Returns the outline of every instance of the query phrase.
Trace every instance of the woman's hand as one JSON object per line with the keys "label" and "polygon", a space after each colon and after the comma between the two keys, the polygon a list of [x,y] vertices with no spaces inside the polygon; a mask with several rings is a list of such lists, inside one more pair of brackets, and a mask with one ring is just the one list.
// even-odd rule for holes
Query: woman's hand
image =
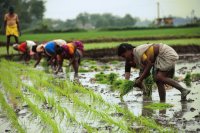
{"label": "woman's hand", "polygon": [[142,81],[139,76],[137,79],[136,77],[135,84],[136,86],[140,86],[142,83]]}

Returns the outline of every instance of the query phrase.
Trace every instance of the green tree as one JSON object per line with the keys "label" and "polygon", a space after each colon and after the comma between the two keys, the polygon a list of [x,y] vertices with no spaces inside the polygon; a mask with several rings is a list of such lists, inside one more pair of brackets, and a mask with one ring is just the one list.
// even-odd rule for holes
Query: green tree
{"label": "green tree", "polygon": [[15,10],[19,17],[21,28],[24,29],[28,28],[32,23],[35,23],[35,21],[41,21],[43,19],[43,15],[45,11],[45,5],[44,7],[45,2],[42,0],[0,0],[0,22],[4,23],[3,22],[5,13],[7,13],[10,6],[14,6]]}

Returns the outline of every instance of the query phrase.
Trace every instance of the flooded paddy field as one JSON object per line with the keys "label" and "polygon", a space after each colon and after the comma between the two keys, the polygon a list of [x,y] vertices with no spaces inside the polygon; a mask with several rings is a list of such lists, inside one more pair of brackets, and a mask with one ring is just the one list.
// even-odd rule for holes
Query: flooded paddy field
{"label": "flooded paddy field", "polygon": [[[77,84],[70,81],[73,76],[73,72],[69,72],[70,70],[64,68],[64,72],[56,75],[49,73],[45,73],[43,67],[39,66],[35,69],[22,65],[22,64],[1,60],[0,93],[1,100],[0,113],[0,133],[9,132],[79,132],[83,133],[88,132],[200,132],[200,78],[191,81],[191,86],[186,86],[185,79],[186,74],[189,73],[193,74],[200,73],[200,61],[196,60],[192,62],[181,60],[176,66],[176,71],[175,76],[179,83],[191,91],[187,97],[187,101],[181,102],[180,92],[174,88],[168,87],[166,91],[166,103],[163,105],[171,105],[168,107],[163,109],[158,107],[152,108],[154,103],[156,106],[160,105],[158,91],[155,84],[153,87],[152,97],[143,96],[143,94],[138,88],[134,88],[127,94],[121,97],[118,91],[111,91],[110,85],[105,83],[104,84],[97,82],[95,75],[101,72],[106,73],[104,74],[116,73],[119,79],[124,79],[124,62],[119,61],[101,62],[93,60],[83,60],[82,64],[80,68],[79,79],[80,85]],[[139,71],[136,69],[132,69],[131,80],[137,77]]]}
{"label": "flooded paddy field", "polygon": [[[81,74],[81,83],[85,86],[89,87],[93,89],[103,97],[105,101],[116,104],[128,108],[134,115],[139,116],[149,117],[155,119],[159,124],[168,126],[170,125],[176,127],[178,130],[178,132],[200,132],[200,108],[199,104],[200,100],[199,95],[200,97],[200,80],[192,81],[190,88],[184,84],[184,79],[187,73],[200,73],[200,61],[189,61],[183,60],[178,62],[176,66],[176,71],[175,75],[182,86],[192,91],[187,97],[187,101],[181,101],[180,97],[180,93],[177,89],[170,87],[166,90],[166,103],[172,105],[172,107],[162,110],[156,109],[158,110],[154,110],[144,107],[154,103],[159,103],[159,97],[157,89],[155,85],[152,93],[152,97],[145,97],[139,89],[135,88],[121,99],[119,96],[119,93],[110,91],[109,85],[95,83],[94,78],[96,73],[100,72],[90,72]],[[119,74],[120,78],[124,78],[124,62],[119,62],[114,65],[111,61],[105,64],[108,66],[110,66],[105,73],[109,73],[113,72]],[[137,77],[139,71],[132,69],[132,73],[131,80]],[[106,65],[101,63],[100,63],[96,65],[101,67]]]}

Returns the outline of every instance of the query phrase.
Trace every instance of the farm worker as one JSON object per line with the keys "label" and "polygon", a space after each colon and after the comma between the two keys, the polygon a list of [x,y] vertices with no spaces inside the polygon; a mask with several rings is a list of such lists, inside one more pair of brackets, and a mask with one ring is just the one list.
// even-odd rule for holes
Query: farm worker
{"label": "farm worker", "polygon": [[144,90],[143,85],[144,87],[143,81],[150,73],[151,68],[153,68],[153,73],[154,79],[157,85],[160,98],[160,101],[165,101],[166,97],[165,84],[167,84],[177,89],[181,92],[181,100],[186,100],[186,97],[190,92],[191,91],[184,88],[174,80],[173,79],[174,74],[175,70],[175,63],[178,59],[179,57],[175,50],[169,46],[165,44],[145,44],[135,47],[134,48],[131,44],[125,43],[123,43],[119,45],[118,50],[118,56],[120,56],[126,59],[125,70],[125,78],[128,79],[130,78],[130,71],[131,67],[139,68],[140,69],[140,73],[138,78],[136,78],[135,85]]}
{"label": "farm worker", "polygon": [[4,19],[4,28],[3,30],[7,37],[7,45],[6,43],[7,51],[7,55],[9,55],[9,51],[10,39],[11,36],[14,36],[15,40],[15,43],[19,43],[18,37],[19,37],[20,34],[21,36],[21,32],[19,26],[19,19],[17,14],[15,13],[14,12],[14,7],[12,6],[10,7],[9,8],[9,12],[5,14]]}
{"label": "farm worker", "polygon": [[74,72],[74,79],[77,80],[78,80],[78,70],[80,63],[81,59],[83,56],[84,47],[82,42],[80,41],[75,41],[68,43],[65,45],[61,46],[61,49],[57,49],[57,52],[58,56],[57,54],[58,67],[56,71],[57,74],[60,68],[61,70],[63,62],[64,59],[68,59],[70,63],[69,62],[69,67],[72,64],[75,74]]}
{"label": "farm worker", "polygon": [[20,44],[14,44],[13,47],[15,50],[22,52],[24,57],[25,61],[28,61],[30,59],[30,55],[32,55],[33,54],[32,49],[33,46],[36,46],[36,43],[33,41],[28,40],[24,42],[23,42]]}
{"label": "farm worker", "polygon": [[50,62],[54,60],[56,56],[55,49],[59,46],[61,46],[66,44],[68,43],[64,40],[60,39],[55,39],[57,40],[50,41],[46,43],[38,45],[38,46],[33,47],[33,51],[37,53],[38,57],[37,61],[34,66],[35,67],[39,64],[42,57],[42,53],[43,54],[48,57],[48,59]]}

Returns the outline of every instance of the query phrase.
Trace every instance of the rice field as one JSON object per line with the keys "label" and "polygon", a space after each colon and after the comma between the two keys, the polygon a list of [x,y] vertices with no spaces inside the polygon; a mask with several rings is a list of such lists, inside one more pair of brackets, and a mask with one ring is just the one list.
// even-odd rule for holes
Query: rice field
{"label": "rice field", "polygon": [[[28,132],[32,133],[39,132],[45,133],[50,132],[58,133],[73,132],[91,133],[96,132],[104,133],[117,132],[121,133],[144,132],[199,132],[199,120],[200,116],[198,103],[200,102],[199,95],[200,65],[199,61],[179,63],[176,69],[176,75],[175,79],[182,85],[188,88],[192,91],[188,99],[185,103],[180,102],[180,93],[175,89],[169,87],[167,91],[167,103],[159,103],[159,99],[158,92],[155,85],[150,78],[144,82],[152,89],[147,93],[153,97],[144,97],[140,90],[133,86],[134,80],[138,75],[138,70],[133,69],[132,77],[132,81],[125,81],[123,76],[124,72],[124,62],[112,61],[104,63],[94,60],[88,60],[84,59],[81,64],[79,71],[80,75],[80,84],[72,81],[72,77],[71,68],[66,68],[64,72],[55,76],[44,60],[38,68],[33,68],[33,60],[26,64],[18,59],[20,57],[12,57],[13,61],[0,58],[0,132],[16,132],[24,133]],[[121,31],[92,31],[75,33],[29,34],[25,34],[20,37],[20,41],[29,40],[40,42],[51,40],[58,38],[69,40],[83,40],[94,39],[117,38],[146,37],[184,36],[191,36],[200,35],[200,27],[193,28],[161,29]],[[171,46],[180,45],[200,45],[200,38],[179,38],[181,39],[159,40],[154,40],[126,41],[135,46],[147,43],[165,43]],[[112,48],[116,47],[122,42],[101,42],[97,43],[85,43],[84,47],[86,51],[95,49]],[[6,55],[6,47],[0,47],[0,55]],[[10,48],[10,54],[18,54],[11,46]],[[0,36],[0,42],[5,42],[5,36]],[[67,66],[65,61],[64,67]]]}
{"label": "rice field", "polygon": [[[67,41],[72,40],[88,40],[97,39],[116,38],[123,38],[142,37],[156,37],[175,36],[193,36],[200,35],[200,27],[194,27],[190,28],[175,28],[155,29],[142,29],[144,30],[138,29],[133,30],[115,31],[99,31],[95,30],[83,32],[79,32],[59,33],[50,33],[42,34],[44,33],[38,34],[23,34],[23,32],[21,38],[20,36],[20,41],[31,40],[38,42],[49,41],[49,40],[58,39],[63,39]],[[6,42],[6,38],[4,35],[0,35],[0,42]]]}
{"label": "rice field", "polygon": [[[129,43],[135,46],[136,46],[147,43],[162,43],[167,44],[171,46],[182,45],[200,45],[200,39],[198,38],[193,38],[189,39],[181,39],[165,40],[151,40],[147,41],[149,40],[143,41],[127,41],[127,43]],[[103,43],[84,43],[84,48],[86,51],[89,50],[98,49],[109,48],[113,48],[117,47],[120,43],[121,42],[105,42]],[[6,53],[6,47],[0,47],[0,55],[5,55]],[[11,45],[9,49],[11,55],[12,54],[18,54],[18,52],[13,49]]]}
{"label": "rice field", "polygon": [[[0,129],[5,131],[7,130],[13,132],[53,132],[57,133],[72,132],[135,132],[138,130],[142,132],[150,131],[167,132],[174,132],[175,128],[159,126],[153,119],[140,116],[140,117],[135,116],[131,111],[118,105],[108,103],[98,94],[91,89],[75,84],[68,79],[59,79],[52,75],[41,70],[36,70],[29,66],[14,62],[4,60],[0,60],[0,109],[1,118],[0,119]],[[133,129],[135,124],[143,128]],[[110,114],[124,114],[121,116],[113,116]],[[7,128],[6,124],[9,125]]]}

